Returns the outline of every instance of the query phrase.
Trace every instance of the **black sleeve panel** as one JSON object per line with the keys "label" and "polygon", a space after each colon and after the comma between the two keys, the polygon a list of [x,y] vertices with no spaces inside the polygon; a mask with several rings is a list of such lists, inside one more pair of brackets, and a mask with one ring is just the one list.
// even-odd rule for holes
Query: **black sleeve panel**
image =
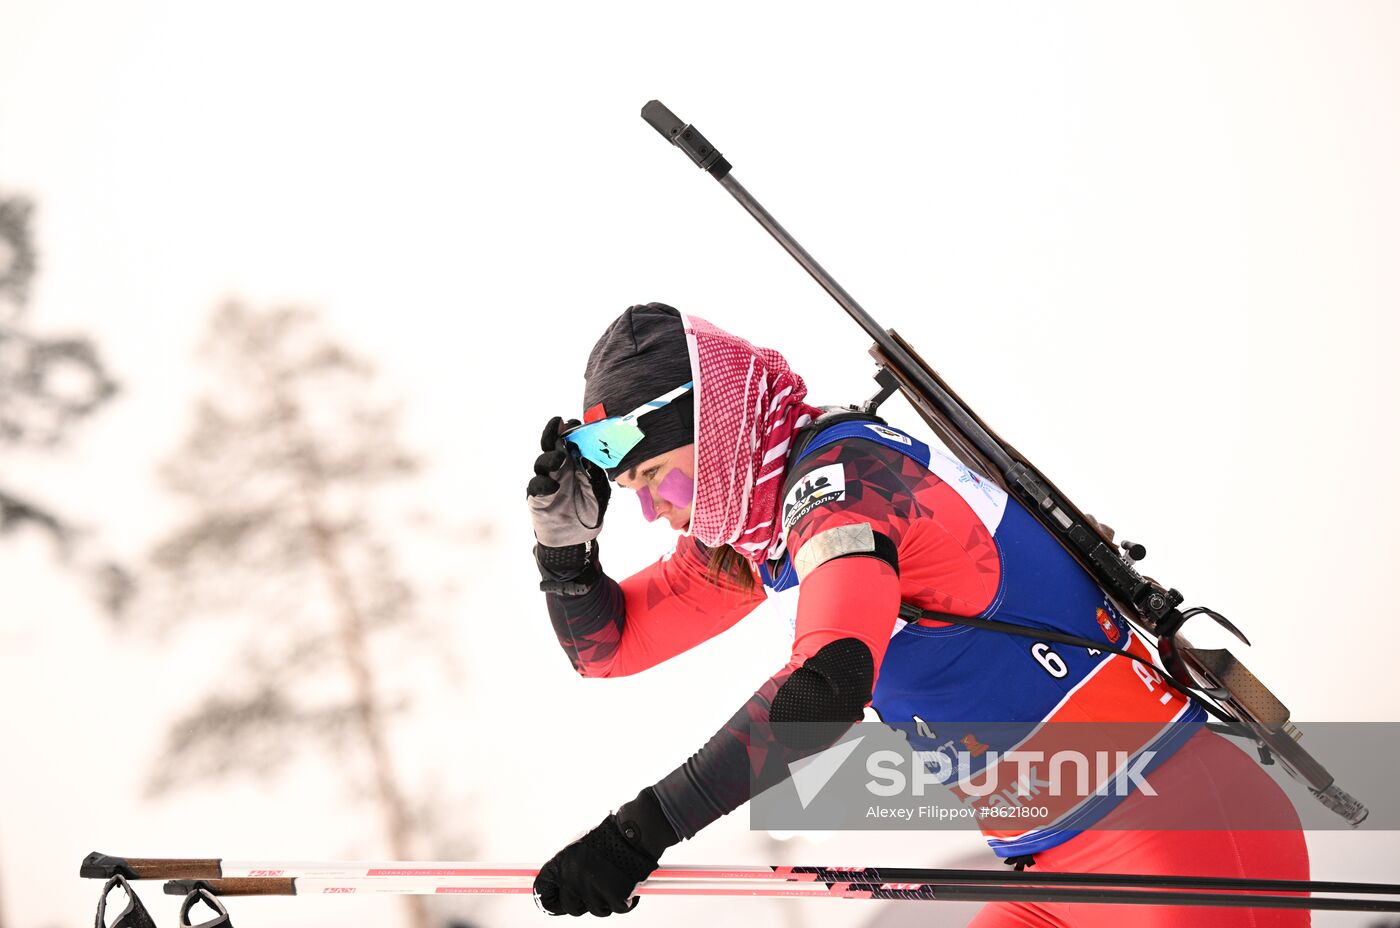
{"label": "black sleeve panel", "polygon": [[845,638],[829,643],[793,672],[779,689],[770,708],[770,719],[777,739],[785,745],[802,750],[821,750],[835,742],[848,727],[862,717],[864,708],[871,700],[874,678],[873,656],[867,644],[855,638]]}

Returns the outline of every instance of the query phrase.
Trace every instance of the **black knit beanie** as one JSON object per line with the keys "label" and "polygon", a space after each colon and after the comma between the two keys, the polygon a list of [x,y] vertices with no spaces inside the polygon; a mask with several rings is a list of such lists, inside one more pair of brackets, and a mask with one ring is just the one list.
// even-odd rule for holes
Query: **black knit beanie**
{"label": "black knit beanie", "polygon": [[[681,313],[666,304],[650,303],[629,307],[609,327],[591,351],[585,372],[584,409],[588,421],[623,415],[693,379]],[[693,389],[662,408],[647,413],[636,422],[646,437],[607,473],[614,479],[642,461],[694,442],[694,393]]]}

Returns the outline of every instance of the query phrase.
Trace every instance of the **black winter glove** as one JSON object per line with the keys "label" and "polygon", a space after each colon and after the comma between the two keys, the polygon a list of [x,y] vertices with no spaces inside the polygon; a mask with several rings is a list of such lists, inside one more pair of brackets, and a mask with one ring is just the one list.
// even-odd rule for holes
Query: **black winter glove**
{"label": "black winter glove", "polygon": [[660,855],[679,839],[662,812],[653,792],[647,787],[635,799],[604,819],[599,825],[560,851],[541,868],[534,884],[536,901],[549,914],[578,916],[589,913],[599,917],[631,911],[638,901],[634,893],[637,886],[657,868]]}
{"label": "black winter glove", "polygon": [[610,496],[611,488],[605,472],[595,464],[579,457],[560,436],[562,431],[578,424],[577,420],[564,421],[555,416],[547,424],[541,437],[541,453],[535,461],[534,476],[527,485],[527,497],[537,541],[545,547],[560,548],[591,542],[599,533]]}

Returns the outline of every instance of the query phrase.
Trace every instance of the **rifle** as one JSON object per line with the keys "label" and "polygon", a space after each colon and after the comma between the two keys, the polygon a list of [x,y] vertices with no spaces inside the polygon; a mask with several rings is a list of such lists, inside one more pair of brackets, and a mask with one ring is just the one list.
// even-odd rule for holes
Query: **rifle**
{"label": "rifle", "polygon": [[856,409],[872,415],[884,401],[898,391],[963,465],[992,479],[1024,506],[1091,575],[1123,615],[1155,644],[1166,674],[1220,718],[1255,739],[1263,764],[1277,760],[1293,777],[1306,784],[1317,799],[1356,828],[1369,814],[1365,806],[1338,786],[1328,770],[1301,746],[1301,732],[1290,722],[1290,710],[1228,650],[1196,648],[1180,633],[1185,622],[1205,614],[1248,646],[1248,640],[1227,618],[1207,607],[1182,608],[1183,594],[1140,573],[1135,565],[1147,555],[1144,545],[1126,541],[1118,544],[1098,522],[1085,514],[1023,455],[996,434],[911,347],[894,329],[883,329],[732,175],[732,164],[693,126],[682,121],[655,99],[642,107],[641,118],[722,185],[874,340],[870,353],[876,362],[877,393]]}

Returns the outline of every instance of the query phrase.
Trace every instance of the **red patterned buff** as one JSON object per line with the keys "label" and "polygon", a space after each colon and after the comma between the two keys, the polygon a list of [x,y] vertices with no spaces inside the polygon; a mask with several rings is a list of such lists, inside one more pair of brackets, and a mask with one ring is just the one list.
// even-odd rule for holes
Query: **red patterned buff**
{"label": "red patterned buff", "polygon": [[793,433],[818,415],[820,410],[803,402],[806,386],[777,351],[754,346],[700,318],[684,315],[696,400],[696,493],[689,532],[710,548],[730,544],[754,564],[783,555],[784,543],[777,514],[787,454]]}

